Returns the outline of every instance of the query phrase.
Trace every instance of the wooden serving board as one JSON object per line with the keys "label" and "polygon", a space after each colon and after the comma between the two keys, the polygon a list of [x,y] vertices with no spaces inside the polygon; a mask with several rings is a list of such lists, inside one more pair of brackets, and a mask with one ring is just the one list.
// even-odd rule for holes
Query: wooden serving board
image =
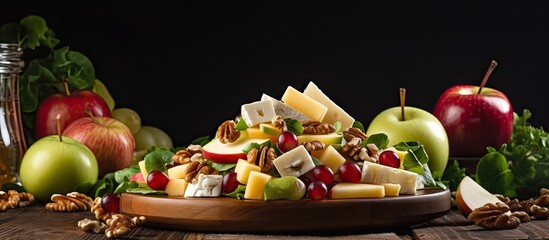
{"label": "wooden serving board", "polygon": [[366,230],[407,226],[424,222],[444,215],[451,209],[451,196],[449,190],[436,189],[418,191],[417,195],[403,195],[394,197],[363,199],[313,200],[290,201],[286,200],[267,201],[251,200],[239,200],[235,198],[222,197],[214,198],[190,198],[167,196],[131,194],[125,193],[121,195],[120,204],[120,212],[132,216],[146,216],[146,225],[156,227],[189,231],[227,233],[270,233],[327,232],[357,230]]}

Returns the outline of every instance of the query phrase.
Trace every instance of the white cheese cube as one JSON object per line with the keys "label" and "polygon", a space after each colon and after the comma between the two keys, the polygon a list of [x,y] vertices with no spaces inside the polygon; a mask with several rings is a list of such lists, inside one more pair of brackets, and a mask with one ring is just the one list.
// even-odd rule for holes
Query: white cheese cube
{"label": "white cheese cube", "polygon": [[299,146],[285,153],[273,160],[273,164],[278,171],[282,177],[287,176],[294,176],[298,177],[313,169],[315,165],[309,153],[303,145],[299,145]]}
{"label": "white cheese cube", "polygon": [[258,101],[247,104],[241,105],[241,115],[243,119],[249,127],[252,127],[259,124],[259,123],[270,122],[276,115],[273,105],[268,99],[264,101]]}

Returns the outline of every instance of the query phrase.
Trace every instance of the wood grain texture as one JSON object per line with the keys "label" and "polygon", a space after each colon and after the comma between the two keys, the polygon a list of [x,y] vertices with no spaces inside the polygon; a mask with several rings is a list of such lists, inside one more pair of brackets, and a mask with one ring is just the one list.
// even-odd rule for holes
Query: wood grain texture
{"label": "wood grain texture", "polygon": [[416,195],[404,195],[397,197],[376,198],[368,199],[346,199],[313,201],[309,200],[291,201],[280,200],[274,201],[240,200],[233,198],[188,198],[168,196],[156,196],[133,194],[122,194],[120,206],[121,212],[134,216],[145,216],[147,220],[146,224],[150,226],[182,230],[187,231],[233,233],[258,233],[263,234],[278,233],[328,233],[346,231],[370,230],[384,228],[393,228],[421,223],[442,216],[450,210],[451,204],[451,198],[449,190],[422,190]]}

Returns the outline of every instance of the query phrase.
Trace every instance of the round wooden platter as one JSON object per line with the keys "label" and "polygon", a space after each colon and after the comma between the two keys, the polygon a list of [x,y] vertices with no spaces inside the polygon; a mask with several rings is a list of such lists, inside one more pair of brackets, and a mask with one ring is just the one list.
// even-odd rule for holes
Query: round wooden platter
{"label": "round wooden platter", "polygon": [[188,198],[172,196],[167,196],[132,194],[125,193],[121,195],[120,204],[120,212],[132,216],[146,216],[146,226],[174,229],[187,231],[229,233],[287,233],[310,232],[358,231],[386,228],[393,228],[418,224],[444,215],[451,209],[451,196],[449,190],[436,189],[426,190],[421,190],[415,195],[403,195],[396,197],[373,198],[369,199],[305,200],[296,201],[280,200],[273,201],[243,200],[225,197],[209,198]]}

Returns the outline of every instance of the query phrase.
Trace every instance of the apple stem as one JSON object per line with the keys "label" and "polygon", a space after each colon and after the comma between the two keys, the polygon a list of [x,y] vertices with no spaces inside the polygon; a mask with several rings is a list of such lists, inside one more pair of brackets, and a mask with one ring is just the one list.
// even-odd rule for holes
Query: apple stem
{"label": "apple stem", "polygon": [[63,81],[65,92],[67,96],[71,95],[69,90],[68,81],[64,80],[66,81]]}
{"label": "apple stem", "polygon": [[57,114],[56,119],[56,123],[57,131],[59,138],[60,142],[62,142],[61,132],[60,119],[60,114]]}
{"label": "apple stem", "polygon": [[400,97],[401,113],[401,121],[405,121],[405,113],[404,109],[405,105],[405,99],[406,89],[404,88],[400,88]]}
{"label": "apple stem", "polygon": [[496,61],[494,60],[492,60],[490,64],[489,68],[486,73],[484,77],[480,86],[477,94],[480,94],[487,81],[489,77],[493,71],[497,66],[498,65]]}

